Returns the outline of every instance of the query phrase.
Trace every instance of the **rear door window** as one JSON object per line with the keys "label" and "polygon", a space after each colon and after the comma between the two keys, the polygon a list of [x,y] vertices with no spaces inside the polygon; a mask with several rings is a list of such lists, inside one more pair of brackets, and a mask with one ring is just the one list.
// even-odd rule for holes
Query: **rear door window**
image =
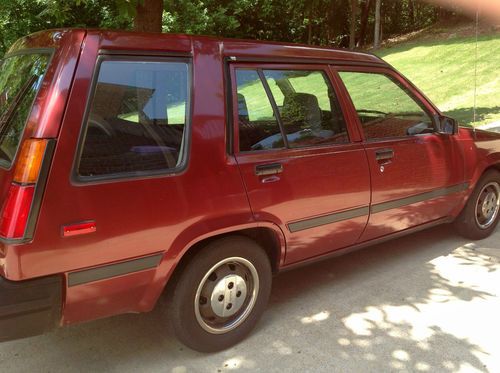
{"label": "rear door window", "polygon": [[279,109],[279,113],[288,142],[290,148],[304,147],[317,145],[343,143],[349,142],[346,125],[336,96],[326,74],[322,71],[276,70],[264,70],[264,75]]}
{"label": "rear door window", "polygon": [[98,77],[91,101],[78,170],[79,175],[83,177],[100,177],[112,175],[127,175],[173,171],[181,166],[183,159],[185,132],[189,117],[189,65],[187,61],[177,61],[157,59],[151,60],[123,60],[103,60],[100,65]]}
{"label": "rear door window", "polygon": [[14,159],[24,130],[25,124],[31,111],[34,100],[41,85],[50,59],[50,53],[42,54],[30,54],[26,53],[7,57],[0,65],[0,165],[7,168],[11,165]]}
{"label": "rear door window", "polygon": [[236,68],[235,73],[236,77],[240,151],[249,151],[266,150],[274,148],[301,148],[305,147],[349,143],[349,138],[347,128],[337,97],[326,73],[321,70],[305,70],[285,69],[281,70]]}
{"label": "rear door window", "polygon": [[277,120],[274,114],[273,109],[266,92],[257,70],[243,69],[236,69],[238,113],[240,147],[240,151],[264,150],[284,147],[283,137]]}

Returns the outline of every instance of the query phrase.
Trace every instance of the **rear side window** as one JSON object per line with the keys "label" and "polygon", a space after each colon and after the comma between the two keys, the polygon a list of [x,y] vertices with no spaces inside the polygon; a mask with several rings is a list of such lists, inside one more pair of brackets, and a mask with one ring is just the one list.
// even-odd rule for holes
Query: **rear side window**
{"label": "rear side window", "polygon": [[177,169],[182,163],[186,128],[189,118],[189,66],[187,62],[156,60],[105,60],[101,62],[97,81],[91,101],[78,171],[80,176],[88,177],[97,176],[143,173],[152,173]]}
{"label": "rear side window", "polygon": [[37,93],[42,83],[50,58],[50,54],[21,54],[6,58],[0,65],[0,165],[10,167],[15,156],[22,136],[23,131]]}

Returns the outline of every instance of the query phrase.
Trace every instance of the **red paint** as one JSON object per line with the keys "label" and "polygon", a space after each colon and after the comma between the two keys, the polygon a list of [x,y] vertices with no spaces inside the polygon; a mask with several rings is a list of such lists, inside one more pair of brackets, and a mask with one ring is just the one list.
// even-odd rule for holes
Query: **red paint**
{"label": "red paint", "polygon": [[[68,324],[126,312],[144,312],[152,309],[179,261],[193,245],[213,236],[252,229],[266,230],[275,237],[278,269],[355,244],[445,217],[456,217],[481,174],[491,165],[500,165],[500,135],[464,130],[454,136],[432,134],[413,138],[366,142],[357,115],[338,76],[334,61],[348,61],[381,64],[377,57],[344,51],[280,44],[217,39],[205,37],[71,30],[38,33],[19,42],[14,49],[45,47],[55,48],[54,57],[22,138],[56,138],[56,145],[33,238],[30,242],[0,242],[0,275],[15,281],[56,274],[62,274],[163,252],[163,259],[157,268],[65,288],[62,324]],[[71,178],[76,149],[97,58],[100,50],[157,54],[161,52],[192,56],[193,72],[192,114],[188,166],[183,172],[172,175],[82,184],[73,182]],[[226,84],[224,74],[224,62],[227,57],[250,57],[261,60],[272,58],[300,58],[317,63],[314,67],[325,71],[337,93],[348,125],[351,144],[239,154],[236,148],[227,151],[228,133],[225,125],[233,120],[236,144],[238,136],[236,121],[226,116]],[[408,197],[461,183],[471,183],[468,191],[378,213],[291,233],[287,225],[302,220]],[[436,107],[393,69],[380,67],[350,68],[361,71],[382,71],[396,76],[433,114],[440,114]],[[394,158],[381,175],[374,152],[389,147],[395,150]],[[274,176],[256,176],[254,166],[268,163],[283,163],[283,172]],[[0,199],[6,201],[14,171],[0,169]],[[71,222],[85,222],[93,218],[100,226],[71,225],[61,235],[61,228]],[[289,61],[284,67],[302,67]]]}
{"label": "red paint", "polygon": [[135,312],[144,312],[149,310],[144,308],[142,302],[144,295],[153,282],[155,275],[154,269],[134,273],[126,276],[115,277],[108,279],[80,285],[73,287],[67,289],[66,304],[61,322],[61,325],[71,324],[88,320],[103,318],[120,313]]}

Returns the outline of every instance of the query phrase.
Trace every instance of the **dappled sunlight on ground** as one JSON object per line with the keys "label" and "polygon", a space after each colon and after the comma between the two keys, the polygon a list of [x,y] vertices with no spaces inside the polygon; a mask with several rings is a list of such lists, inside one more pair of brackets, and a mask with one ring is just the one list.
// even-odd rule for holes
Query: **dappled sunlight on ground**
{"label": "dappled sunlight on ground", "polygon": [[[390,366],[395,369],[430,371],[431,367],[454,371],[467,371],[472,368],[481,371],[481,365],[474,366],[469,362],[460,362],[455,359],[443,360],[441,367],[422,358],[416,360],[414,355],[424,355],[436,346],[436,341],[446,335],[468,346],[468,353],[485,362],[489,371],[500,371],[498,356],[492,356],[487,351],[492,352],[498,350],[498,339],[499,325],[496,321],[500,311],[500,302],[498,296],[500,280],[500,264],[489,256],[478,253],[476,244],[467,244],[447,254],[440,256],[428,262],[430,277],[436,281],[435,286],[429,289],[427,299],[407,299],[408,304],[398,306],[390,305],[370,306],[363,312],[353,313],[342,319],[344,326],[354,335],[353,340],[385,333],[389,337],[399,339],[399,346],[411,344],[410,350],[396,349],[392,352]],[[348,339],[344,338],[338,343],[344,346],[353,344]],[[368,339],[364,339],[367,346],[371,346]],[[446,355],[450,351],[442,351]]]}
{"label": "dappled sunlight on ground", "polygon": [[320,322],[325,320],[329,318],[330,314],[330,312],[328,311],[323,311],[314,315],[305,317],[302,318],[301,321],[302,324],[307,324]]}

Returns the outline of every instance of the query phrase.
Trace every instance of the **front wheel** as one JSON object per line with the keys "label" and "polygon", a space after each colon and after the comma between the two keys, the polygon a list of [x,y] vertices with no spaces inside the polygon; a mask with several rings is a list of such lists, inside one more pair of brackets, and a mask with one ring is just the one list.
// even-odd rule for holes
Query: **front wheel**
{"label": "front wheel", "polygon": [[478,182],[476,188],[470,197],[464,209],[454,223],[456,229],[458,233],[466,238],[476,240],[484,239],[493,233],[498,223],[500,212],[500,173],[494,169],[485,173]]}
{"label": "front wheel", "polygon": [[184,344],[193,349],[204,352],[218,351],[230,347],[245,338],[255,325],[265,309],[271,289],[271,268],[268,257],[262,248],[251,239],[240,236],[233,236],[214,241],[207,246],[188,263],[175,286],[169,304],[169,317],[176,335]]}

